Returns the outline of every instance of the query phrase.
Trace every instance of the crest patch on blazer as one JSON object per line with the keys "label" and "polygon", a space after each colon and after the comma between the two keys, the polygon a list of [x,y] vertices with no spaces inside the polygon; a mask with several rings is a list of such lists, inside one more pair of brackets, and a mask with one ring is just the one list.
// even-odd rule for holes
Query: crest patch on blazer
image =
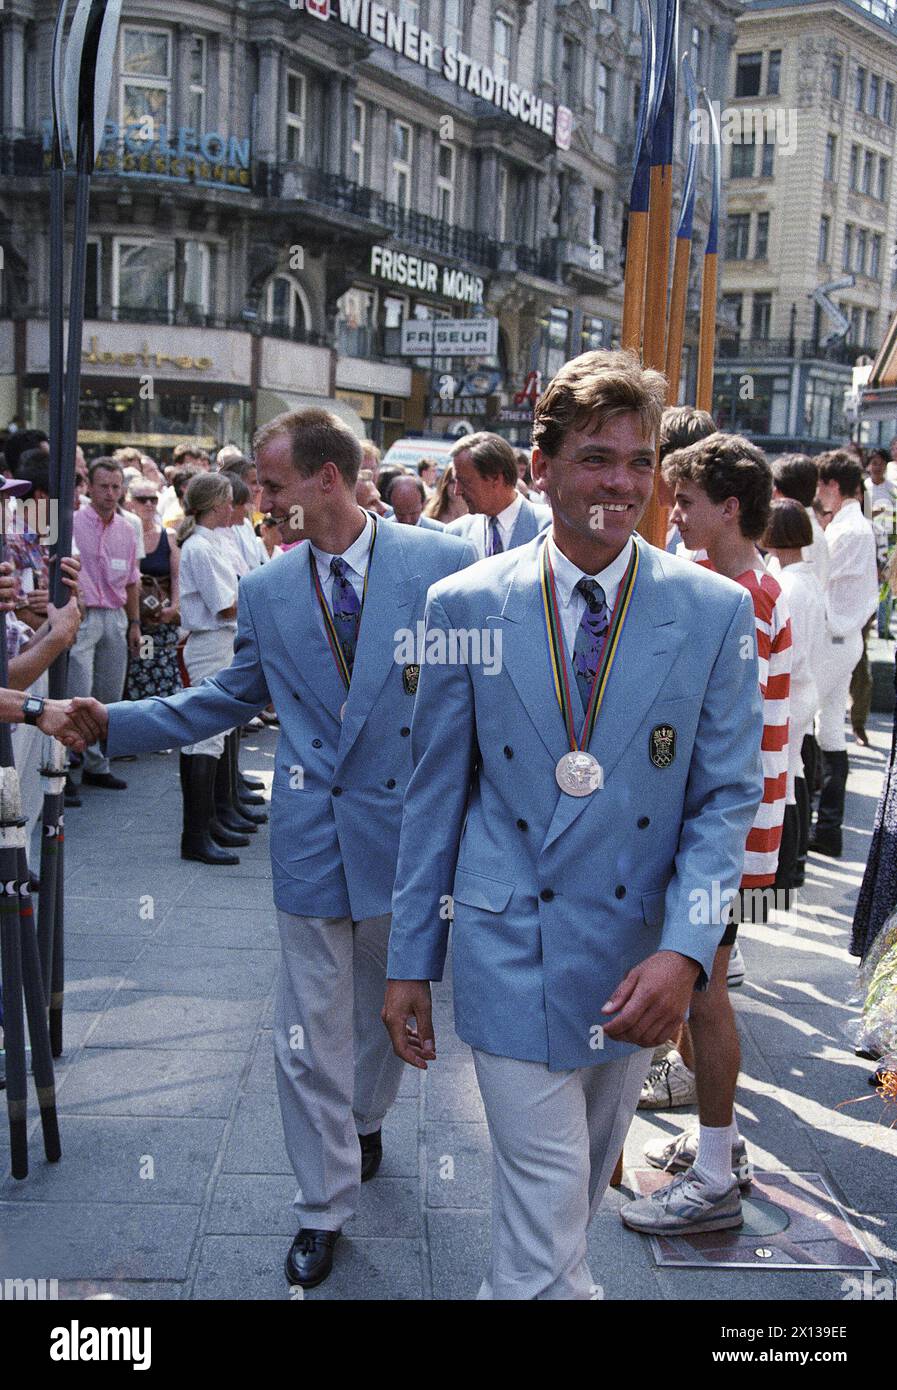
{"label": "crest patch on blazer", "polygon": [[671,725],[658,725],[651,731],[649,743],[650,758],[653,765],[658,768],[663,769],[669,767],[673,762],[675,755],[676,731]]}
{"label": "crest patch on blazer", "polygon": [[403,687],[406,694],[412,696],[416,694],[418,686],[420,670],[420,664],[409,664],[404,667],[402,675]]}

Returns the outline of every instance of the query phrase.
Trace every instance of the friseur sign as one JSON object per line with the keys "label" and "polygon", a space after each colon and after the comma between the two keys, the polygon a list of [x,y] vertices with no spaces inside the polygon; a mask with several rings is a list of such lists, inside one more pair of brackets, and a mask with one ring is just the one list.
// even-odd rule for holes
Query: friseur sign
{"label": "friseur sign", "polygon": [[[95,167],[97,173],[106,172],[131,176],[171,180],[211,186],[227,186],[248,190],[251,185],[250,160],[250,140],[222,134],[216,131],[200,132],[185,126],[175,128],[149,121],[132,122],[123,126],[107,120]],[[52,145],[52,125],[45,121],[43,129],[44,162],[49,167]]]}
{"label": "friseur sign", "polygon": [[491,103],[523,123],[553,137],[557,146],[562,149],[570,148],[572,129],[572,114],[568,108],[554,105],[506,77],[499,76],[485,64],[450,46],[440,46],[429,32],[375,0],[304,0],[307,13],[320,20],[329,20],[333,14],[343,24],[432,72],[440,73],[446,80],[473,95]]}

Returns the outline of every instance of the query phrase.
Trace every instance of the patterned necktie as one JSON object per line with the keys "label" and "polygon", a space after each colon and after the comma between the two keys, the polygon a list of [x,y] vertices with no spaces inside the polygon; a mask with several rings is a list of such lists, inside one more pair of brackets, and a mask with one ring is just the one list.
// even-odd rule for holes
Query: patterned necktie
{"label": "patterned necktie", "polygon": [[337,637],[350,674],[352,673],[357,645],[361,613],[361,607],[356,591],[347,577],[347,565],[342,557],[332,557],[330,567],[333,580],[331,607]]}
{"label": "patterned necktie", "polygon": [[585,600],[586,606],[576,633],[573,657],[574,670],[584,712],[587,708],[597,667],[603,639],[608,629],[610,617],[603,589],[594,579],[582,578],[574,588]]}
{"label": "patterned necktie", "polygon": [[500,530],[497,518],[492,516],[490,526],[490,545],[489,554],[492,555],[503,553],[504,548],[502,542]]}

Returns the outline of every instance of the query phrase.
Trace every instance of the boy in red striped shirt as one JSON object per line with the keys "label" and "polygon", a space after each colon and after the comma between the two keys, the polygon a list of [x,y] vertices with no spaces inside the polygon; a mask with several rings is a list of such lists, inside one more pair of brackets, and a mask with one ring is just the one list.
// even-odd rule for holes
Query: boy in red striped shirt
{"label": "boy in red striped shirt", "polygon": [[[775,880],[787,792],[791,627],[785,596],[775,578],[768,572],[756,546],[769,520],[773,481],[770,467],[762,451],[741,437],[718,432],[666,457],[663,476],[675,493],[675,505],[670,518],[690,550],[706,550],[708,559],[699,562],[748,589],[753,600],[763,716],[761,751],[764,774],[764,796],[747,839],[739,896],[733,901],[706,991],[695,992],[687,1026],[671,1066],[694,1071],[699,1113],[698,1137],[686,1132],[669,1143],[645,1151],[650,1163],[682,1174],[653,1198],[640,1199],[623,1210],[625,1224],[643,1232],[680,1234],[742,1225],[740,1185],[748,1185],[751,1168],[734,1119],[734,1102],[740,1063],[740,1047],[727,985],[729,962],[740,919],[765,921],[766,898]],[[751,658],[754,652],[733,652],[733,660]],[[761,912],[752,911],[759,899]]]}

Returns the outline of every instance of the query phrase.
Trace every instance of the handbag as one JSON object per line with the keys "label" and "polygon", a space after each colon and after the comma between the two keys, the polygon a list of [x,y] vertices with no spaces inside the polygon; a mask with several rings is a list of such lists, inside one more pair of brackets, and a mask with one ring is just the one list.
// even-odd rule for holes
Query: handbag
{"label": "handbag", "polygon": [[160,624],[162,611],[170,599],[170,580],[166,577],[161,578],[144,574],[141,578],[140,611],[140,621],[142,626],[152,627]]}

